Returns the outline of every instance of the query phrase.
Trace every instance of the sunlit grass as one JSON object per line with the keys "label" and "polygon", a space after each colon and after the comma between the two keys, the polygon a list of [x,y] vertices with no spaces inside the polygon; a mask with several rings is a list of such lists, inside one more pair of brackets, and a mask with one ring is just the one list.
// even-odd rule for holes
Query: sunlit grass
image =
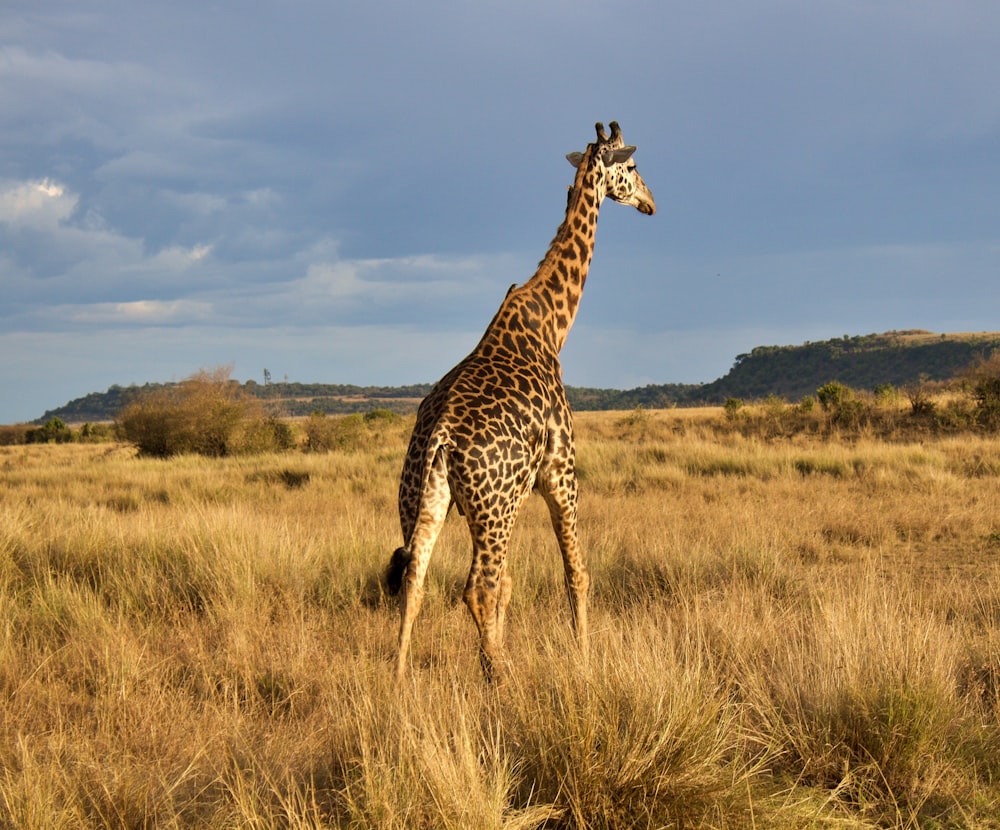
{"label": "sunlit grass", "polygon": [[888,442],[870,436],[782,438],[729,429],[721,411],[579,414],[580,529],[593,577],[591,658],[585,663],[572,638],[560,564],[544,504],[529,500],[511,544],[513,593],[503,678],[494,688],[483,683],[475,653],[474,629],[461,601],[470,544],[460,516],[450,517],[435,552],[407,679],[399,690],[391,682],[397,615],[377,581],[390,551],[400,542],[394,497],[409,424],[405,421],[343,452],[159,461],[113,445],[26,446],[0,449],[0,826],[35,827],[997,827],[1000,795],[1000,440],[974,435]]}

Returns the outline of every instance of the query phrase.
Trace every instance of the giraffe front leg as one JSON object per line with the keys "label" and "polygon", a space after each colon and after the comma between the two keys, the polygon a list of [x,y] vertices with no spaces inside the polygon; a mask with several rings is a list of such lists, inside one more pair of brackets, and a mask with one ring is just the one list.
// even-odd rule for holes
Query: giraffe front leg
{"label": "giraffe front leg", "polygon": [[571,463],[540,471],[537,485],[547,504],[564,565],[564,578],[574,630],[583,655],[587,656],[589,649],[588,611],[587,607],[590,579],[578,541],[577,528],[577,483],[574,467]]}

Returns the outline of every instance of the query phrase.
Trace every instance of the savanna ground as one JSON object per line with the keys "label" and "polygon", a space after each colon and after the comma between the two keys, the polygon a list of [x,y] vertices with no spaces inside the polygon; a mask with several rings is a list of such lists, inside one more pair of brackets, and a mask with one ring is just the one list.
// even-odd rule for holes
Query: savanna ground
{"label": "savanna ground", "polygon": [[544,504],[535,496],[523,511],[511,552],[514,587],[502,684],[489,688],[480,676],[473,627],[461,601],[470,544],[461,517],[451,515],[434,556],[407,680],[398,690],[391,681],[398,614],[379,586],[380,573],[399,536],[394,498],[411,419],[373,423],[351,446],[332,453],[281,453],[231,458],[142,459],[118,443],[0,447],[0,825],[20,828],[137,827],[353,827],[357,828],[712,827],[749,828],[1000,827],[1000,438],[968,433],[948,437],[780,434],[747,428],[717,411],[578,414],[582,538],[592,573],[591,658],[583,662],[570,631],[559,560]]}

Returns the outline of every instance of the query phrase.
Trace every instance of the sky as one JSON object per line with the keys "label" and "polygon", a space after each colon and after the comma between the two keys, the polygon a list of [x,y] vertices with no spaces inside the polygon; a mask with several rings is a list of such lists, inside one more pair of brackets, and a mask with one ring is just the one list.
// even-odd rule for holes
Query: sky
{"label": "sky", "polygon": [[380,385],[434,382],[473,347],[510,285],[530,278],[562,219],[573,172],[564,156],[594,140],[594,122],[617,120],[659,208],[652,218],[607,200],[601,209],[595,255],[579,315],[561,356],[566,384],[625,389],[648,384],[709,382],[727,373],[736,356],[753,348],[907,328],[944,332],[1000,330],[1000,5],[993,0],[615,0],[424,0],[89,0],[3,0],[0,20],[0,424],[32,420],[74,398],[110,387],[182,379],[201,370],[231,365],[233,378]]}

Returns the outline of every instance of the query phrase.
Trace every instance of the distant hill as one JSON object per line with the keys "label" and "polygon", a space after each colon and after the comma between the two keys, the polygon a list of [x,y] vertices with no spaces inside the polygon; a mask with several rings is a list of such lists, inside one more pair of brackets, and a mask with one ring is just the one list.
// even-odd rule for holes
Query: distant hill
{"label": "distant hill", "polygon": [[[729,398],[760,399],[772,395],[796,402],[834,379],[853,388],[870,390],[885,383],[899,387],[918,382],[922,378],[938,381],[949,380],[976,360],[1000,349],[1000,332],[984,333],[937,334],[922,330],[908,330],[833,339],[794,346],[760,346],[736,357],[734,365],[726,375],[710,383],[653,385],[627,390],[566,387],[571,404],[575,410],[628,410],[640,405],[647,408],[720,404]],[[264,385],[248,380],[242,387],[248,393],[271,403],[279,416],[300,416],[319,410],[330,414],[358,412],[382,407],[403,413],[412,412],[431,388],[430,383],[401,387],[384,387],[331,384],[273,383]],[[150,384],[129,387],[113,386],[103,393],[92,393],[45,413],[35,423],[44,423],[55,416],[68,423],[111,421],[136,394],[170,384]]]}
{"label": "distant hill", "polygon": [[[337,384],[272,383],[264,385],[251,380],[242,384],[242,389],[247,393],[272,404],[277,415],[285,417],[307,415],[315,411],[322,411],[329,414],[343,414],[368,411],[374,408],[384,408],[402,412],[415,411],[420,401],[432,388],[431,383],[399,387],[362,386]],[[115,385],[102,393],[91,393],[45,413],[34,422],[41,424],[56,416],[67,423],[82,423],[114,420],[122,408],[142,394],[171,386],[171,383],[147,383],[141,386],[134,385],[127,387]]]}
{"label": "distant hill", "polygon": [[733,368],[724,377],[701,387],[698,394],[705,402],[720,403],[731,397],[753,400],[773,395],[795,402],[812,393],[820,386],[834,379],[854,389],[871,390],[884,383],[899,387],[917,383],[923,378],[934,381],[950,380],[980,357],[987,358],[1000,347],[1000,332],[984,333],[938,334],[922,330],[907,330],[834,339],[795,346],[762,346],[737,356]]}

